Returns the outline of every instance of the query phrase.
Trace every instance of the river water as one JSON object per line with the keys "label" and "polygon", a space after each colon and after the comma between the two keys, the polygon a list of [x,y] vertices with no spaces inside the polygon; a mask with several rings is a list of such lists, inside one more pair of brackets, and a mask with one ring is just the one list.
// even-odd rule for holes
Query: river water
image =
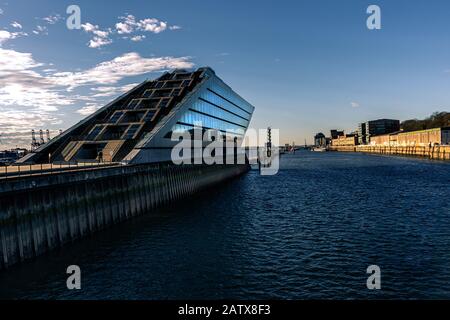
{"label": "river water", "polygon": [[[282,156],[280,172],[275,176],[261,176],[256,170],[213,189],[208,190],[189,200],[180,202],[154,213],[115,226],[107,230],[48,254],[0,273],[0,298],[80,299],[295,299],[450,298],[450,164],[430,160],[347,153],[317,153],[304,151]],[[82,290],[70,291],[66,288],[66,267],[74,264],[81,267]],[[367,290],[368,265],[378,265],[381,270],[381,290]]]}

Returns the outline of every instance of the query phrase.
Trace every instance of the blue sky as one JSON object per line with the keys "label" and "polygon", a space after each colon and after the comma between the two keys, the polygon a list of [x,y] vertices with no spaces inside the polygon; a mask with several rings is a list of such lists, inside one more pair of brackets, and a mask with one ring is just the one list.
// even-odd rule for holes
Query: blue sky
{"label": "blue sky", "polygon": [[[148,78],[157,77],[161,71],[175,67],[196,67],[208,65],[227,83],[256,107],[251,126],[257,128],[271,127],[280,129],[281,142],[311,142],[315,132],[337,128],[349,131],[355,129],[358,122],[383,117],[404,119],[425,117],[435,111],[449,111],[450,91],[450,3],[446,1],[364,1],[360,0],[256,1],[222,1],[187,0],[155,1],[4,1],[0,0],[0,118],[1,148],[29,143],[30,129],[65,129],[121,93],[121,88],[127,88]],[[382,30],[368,30],[366,26],[366,9],[372,3],[381,7]],[[76,3],[81,9],[82,30],[69,30],[66,26],[66,7]]]}

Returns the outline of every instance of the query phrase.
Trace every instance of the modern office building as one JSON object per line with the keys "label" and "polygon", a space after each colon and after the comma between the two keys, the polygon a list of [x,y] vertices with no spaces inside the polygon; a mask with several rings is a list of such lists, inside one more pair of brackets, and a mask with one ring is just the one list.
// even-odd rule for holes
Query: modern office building
{"label": "modern office building", "polygon": [[391,133],[396,132],[400,130],[400,121],[392,119],[377,119],[379,120],[374,120],[359,124],[358,127],[359,144],[366,144],[370,143],[370,136],[382,135]]}
{"label": "modern office building", "polygon": [[358,141],[360,145],[362,145],[367,144],[366,137],[366,123],[359,123],[358,126]]}
{"label": "modern office building", "polygon": [[250,122],[254,107],[236,93],[218,77],[212,69],[207,67],[191,72],[180,70],[165,74],[153,81],[145,81],[75,125],[22,159],[21,162],[34,163],[57,162],[95,161],[137,163],[144,163],[169,161],[172,148],[180,141],[171,139],[173,133],[193,132],[195,126],[201,125],[204,130],[213,129],[225,134],[235,142],[242,140]]}

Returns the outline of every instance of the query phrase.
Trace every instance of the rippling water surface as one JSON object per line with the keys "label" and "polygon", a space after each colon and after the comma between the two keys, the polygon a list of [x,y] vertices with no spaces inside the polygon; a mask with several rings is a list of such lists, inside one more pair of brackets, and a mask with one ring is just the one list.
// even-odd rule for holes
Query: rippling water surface
{"label": "rippling water surface", "polygon": [[[210,189],[190,200],[122,224],[29,262],[0,273],[0,298],[115,299],[215,299],[230,298],[255,299],[450,298],[450,164],[419,159],[387,157],[361,154],[300,152],[282,157],[280,173],[275,176],[260,176],[256,170],[214,189]],[[82,272],[82,291],[66,290],[66,267],[72,264],[80,265]],[[373,263],[381,267],[382,290],[371,291],[366,288],[366,268]]]}

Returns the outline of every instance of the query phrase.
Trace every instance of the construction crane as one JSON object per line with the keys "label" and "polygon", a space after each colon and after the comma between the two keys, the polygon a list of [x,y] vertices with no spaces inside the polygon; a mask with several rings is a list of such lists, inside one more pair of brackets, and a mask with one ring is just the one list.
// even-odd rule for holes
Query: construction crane
{"label": "construction crane", "polygon": [[46,139],[48,143],[51,139],[50,136],[50,132],[48,128],[46,131]]}
{"label": "construction crane", "polygon": [[31,146],[31,150],[33,151],[37,149],[41,145],[45,143],[43,135],[43,131],[41,129],[39,133],[40,137],[39,141],[37,141],[36,137],[36,133],[34,129],[32,129],[31,132],[32,137]]}
{"label": "construction crane", "polygon": [[39,135],[40,139],[39,141],[39,145],[43,145],[45,142],[42,128],[40,131],[39,129]]}

